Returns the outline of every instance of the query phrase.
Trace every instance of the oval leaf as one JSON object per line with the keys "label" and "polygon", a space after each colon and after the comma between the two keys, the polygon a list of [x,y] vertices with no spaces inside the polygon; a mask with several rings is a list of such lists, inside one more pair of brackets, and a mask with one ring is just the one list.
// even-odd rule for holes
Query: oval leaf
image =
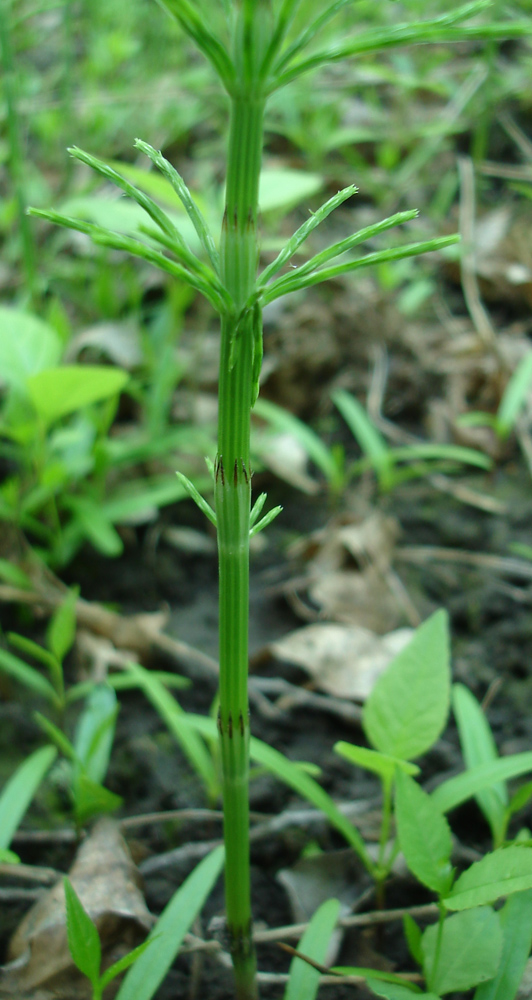
{"label": "oval leaf", "polygon": [[378,680],[364,708],[363,725],[366,735],[375,748],[388,755],[408,760],[420,756],[434,744],[442,732],[448,716],[450,692],[450,660],[448,618],[445,610],[439,610],[419,627],[410,643],[394,660],[387,670]]}
{"label": "oval leaf", "polygon": [[396,818],[397,830],[400,846],[410,871],[426,886],[441,895],[447,893],[452,880],[452,870],[450,860],[452,845],[451,833],[447,821],[431,800],[430,796],[410,777],[399,770],[396,775]]}
{"label": "oval leaf", "polygon": [[[502,949],[502,932],[498,916],[490,907],[482,907],[453,915],[444,921],[442,931],[440,944],[438,946],[439,930],[438,924],[431,925],[423,934],[422,943],[425,976],[431,989],[439,994],[468,989],[477,984],[491,979],[496,973]],[[436,960],[437,967],[433,968]]]}
{"label": "oval leaf", "polygon": [[443,902],[448,909],[461,910],[493,902],[501,897],[532,888],[532,849],[527,847],[512,846],[492,852],[474,864],[459,877],[449,895]]}
{"label": "oval leaf", "polygon": [[28,390],[33,404],[38,414],[47,424],[52,423],[62,417],[92,404],[106,399],[122,390],[129,378],[126,372],[112,367],[81,365],[66,365],[58,367],[45,369],[30,377],[27,381]]}

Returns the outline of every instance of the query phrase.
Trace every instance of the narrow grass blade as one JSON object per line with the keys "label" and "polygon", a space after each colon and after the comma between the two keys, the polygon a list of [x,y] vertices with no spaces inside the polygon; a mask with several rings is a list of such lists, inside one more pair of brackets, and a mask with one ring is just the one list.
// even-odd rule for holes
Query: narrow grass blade
{"label": "narrow grass blade", "polygon": [[337,193],[326,202],[295,232],[286,245],[272,263],[265,268],[260,274],[257,287],[264,287],[281,268],[286,265],[308,237],[328,216],[333,211],[358,191],[355,185],[350,185]]}
{"label": "narrow grass blade", "polygon": [[137,664],[130,663],[127,670],[138,680],[139,686],[174,736],[192,765],[204,782],[209,796],[213,798],[218,794],[218,782],[212,760],[203,742],[188,723],[189,717],[178,704],[175,699],[160,681],[152,674]]}
{"label": "narrow grass blade", "polygon": [[511,896],[499,912],[499,917],[503,933],[503,944],[502,955],[498,969],[493,979],[478,986],[474,995],[474,1000],[514,1000],[519,988],[532,945],[532,889]]}
{"label": "narrow grass blade", "polygon": [[200,509],[212,524],[216,527],[216,513],[208,503],[201,495],[192,482],[183,474],[176,471],[176,475],[186,491]]}
{"label": "narrow grass blade", "polygon": [[479,765],[442,783],[432,794],[433,799],[441,811],[445,813],[455,808],[462,803],[475,796],[481,791],[503,781],[532,771],[532,752],[524,752]]}
{"label": "narrow grass blade", "polygon": [[[493,735],[485,715],[477,701],[468,689],[460,684],[454,684],[452,693],[453,709],[458,729],[461,747],[465,763],[468,769],[484,763],[492,763],[499,759]],[[496,847],[500,846],[505,834],[508,802],[508,793],[505,783],[499,782],[490,788],[478,792],[475,798],[491,829]]]}
{"label": "narrow grass blade", "polygon": [[393,463],[390,450],[385,440],[375,427],[364,409],[356,399],[344,390],[338,390],[332,394],[332,400],[340,412],[363,451],[367,456],[377,476],[381,489],[386,492],[393,487],[394,479]]}
{"label": "narrow grass blade", "polygon": [[170,183],[181,201],[211,262],[216,273],[219,274],[220,267],[219,254],[215,244],[214,239],[204,218],[182,177],[161,153],[145,142],[139,139],[135,139],[134,146],[149,157]]}
{"label": "narrow grass blade", "polygon": [[[373,871],[374,865],[366,850],[365,844],[357,830],[341,812],[329,795],[325,792],[317,782],[281,753],[258,739],[251,736],[250,743],[250,756],[253,760],[314,805],[326,815],[333,826],[341,833],[356,852],[369,872]],[[187,714],[185,723],[208,739],[216,738],[216,725],[213,719],[193,714]]]}
{"label": "narrow grass blade", "polygon": [[[321,965],[325,963],[330,942],[340,911],[340,902],[335,899],[330,899],[321,905],[314,914],[298,946],[299,952]],[[318,992],[320,981],[320,972],[298,957],[294,957],[290,966],[290,977],[283,1000],[315,1000]]]}
{"label": "narrow grass blade", "polygon": [[521,361],[513,373],[505,389],[496,417],[496,426],[497,434],[503,439],[508,437],[513,428],[526,399],[532,380],[532,350]]}
{"label": "narrow grass blade", "polygon": [[54,705],[57,699],[55,690],[51,683],[45,678],[35,669],[6,650],[0,648],[0,669],[27,688],[38,694]]}
{"label": "narrow grass blade", "polygon": [[48,746],[35,751],[20,765],[4,787],[0,796],[0,849],[7,849],[26,811],[43,779],[56,757],[58,751],[53,747]]}
{"label": "narrow grass blade", "polygon": [[267,400],[260,399],[256,402],[254,413],[265,420],[274,427],[284,433],[288,432],[302,445],[308,456],[321,471],[328,480],[334,481],[338,471],[337,466],[332,453],[310,427],[287,410]]}
{"label": "narrow grass blade", "polygon": [[277,279],[262,292],[262,304],[265,305],[286,294],[332,279],[359,269],[440,250],[460,242],[460,236],[456,234],[449,236],[375,252],[353,261],[322,269],[300,277],[297,271]]}
{"label": "narrow grass blade", "polygon": [[119,989],[116,1000],[151,1000],[178,952],[184,937],[198,915],[222,870],[224,859],[224,847],[218,847],[200,862],[174,895],[159,918],[155,927],[149,936],[150,945],[128,971]]}
{"label": "narrow grass blade", "polygon": [[457,445],[442,443],[422,442],[420,443],[390,449],[390,454],[394,462],[409,461],[416,459],[428,459],[463,463],[490,471],[494,463],[489,457],[478,450]]}
{"label": "narrow grass blade", "polygon": [[294,59],[295,56],[306,48],[320,30],[344,7],[357,1],[355,0],[334,0],[317,18],[308,25],[281,56],[275,66],[273,75],[277,74]]}

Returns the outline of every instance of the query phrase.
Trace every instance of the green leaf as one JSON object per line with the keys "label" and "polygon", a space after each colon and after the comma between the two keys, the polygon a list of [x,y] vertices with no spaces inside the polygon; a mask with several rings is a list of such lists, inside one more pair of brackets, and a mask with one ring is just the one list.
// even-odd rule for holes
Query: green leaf
{"label": "green leaf", "polygon": [[408,760],[420,756],[434,744],[443,730],[448,716],[450,688],[450,657],[447,613],[441,609],[419,627],[408,646],[400,652],[377,682],[364,707],[363,728],[370,742],[383,753]]}
{"label": "green leaf", "polygon": [[[335,899],[330,899],[321,905],[314,914],[298,946],[298,951],[319,964],[324,964],[332,935],[340,912],[340,902]],[[291,963],[289,973],[290,978],[284,996],[284,1000],[315,1000],[320,984],[320,972],[299,958],[294,956]]]}
{"label": "green leaf", "polygon": [[400,758],[390,756],[377,751],[340,741],[334,745],[333,750],[352,763],[376,774],[385,781],[393,780],[396,770],[401,770],[410,775],[416,775],[420,773],[419,767]]}
{"label": "green leaf", "polygon": [[421,1000],[441,1000],[433,993],[427,993],[416,990],[412,987],[400,984],[387,983],[376,978],[374,976],[368,975],[366,979],[367,984],[376,996],[388,998],[386,1000],[411,1000],[414,998]]}
{"label": "green leaf", "polygon": [[422,946],[424,957],[424,974],[431,990],[439,994],[468,989],[481,982],[491,979],[496,973],[502,951],[502,932],[498,916],[489,906],[458,913],[444,920],[440,944],[438,948],[439,924],[433,924],[423,933]]}
{"label": "green leaf", "polygon": [[503,439],[508,437],[514,426],[526,399],[532,380],[532,350],[522,358],[512,375],[505,389],[496,417],[496,432]]}
{"label": "green leaf", "polygon": [[94,986],[99,980],[101,957],[101,948],[99,935],[96,926],[84,908],[69,879],[65,877],[63,881],[65,895],[66,909],[67,939],[70,952],[75,965],[91,982]]}
{"label": "green leaf", "polygon": [[103,991],[108,984],[118,975],[125,971],[138,960],[138,959],[151,945],[156,938],[150,940],[146,940],[129,952],[122,958],[109,967],[101,977],[100,984]]}
{"label": "green leaf", "polygon": [[453,910],[463,910],[493,902],[502,896],[506,896],[532,888],[532,850],[526,846],[511,846],[507,848],[501,848],[487,855],[464,872],[455,883],[450,894],[443,901],[447,908]]}
{"label": "green leaf", "polygon": [[101,783],[105,778],[109,764],[114,736],[116,720],[119,708],[115,691],[109,684],[98,684],[90,693],[77,724],[74,742],[74,748],[86,776],[96,783]]}
{"label": "green leaf", "polygon": [[311,197],[324,187],[324,178],[320,175],[294,169],[284,168],[266,168],[261,172],[259,188],[259,206],[262,213],[284,209],[288,209]]}
{"label": "green leaf", "polygon": [[430,797],[410,776],[397,770],[396,779],[396,798],[395,805],[397,832],[400,846],[408,866],[415,876],[426,886],[441,895],[449,891],[452,880],[452,868],[450,862],[452,847],[451,833],[447,822]]}
{"label": "green leaf", "polygon": [[479,765],[442,783],[432,794],[432,798],[441,812],[446,813],[477,794],[481,790],[492,786],[497,783],[523,774],[532,771],[532,752],[524,752],[499,759],[493,762]]}
{"label": "green leaf", "polygon": [[281,432],[291,434],[303,448],[309,457],[329,481],[334,481],[338,471],[336,462],[332,453],[309,426],[288,411],[268,400],[258,399],[254,408],[254,414],[264,419],[272,426]]}
{"label": "green leaf", "polygon": [[7,849],[23,817],[37,790],[56,757],[57,753],[54,747],[46,746],[32,753],[17,769],[5,785],[0,795],[0,849]]}
{"label": "green leaf", "polygon": [[[497,750],[490,727],[485,715],[477,701],[467,688],[460,684],[454,684],[452,693],[454,714],[457,724],[464,761],[468,769],[484,763],[491,763],[499,759]],[[506,830],[508,798],[507,790],[505,784],[500,782],[485,790],[478,792],[474,797],[491,828],[496,846],[500,846]]]}
{"label": "green leaf", "polygon": [[38,317],[20,310],[0,305],[0,381],[25,392],[26,380],[30,376],[59,363],[62,348],[60,338],[54,329]]}
{"label": "green leaf", "polygon": [[20,858],[17,854],[10,850],[4,848],[0,848],[0,864],[17,864],[21,863]]}
{"label": "green leaf", "polygon": [[113,812],[122,806],[123,799],[100,784],[91,780],[85,773],[81,772],[75,778],[72,791],[75,817],[78,826],[83,826],[92,818],[100,814]]}
{"label": "green leaf", "polygon": [[19,566],[4,559],[0,558],[0,579],[12,586],[25,590],[33,590],[33,585],[31,579]]}
{"label": "green leaf", "polygon": [[423,963],[423,956],[421,944],[422,938],[422,933],[421,929],[414,919],[407,913],[403,918],[403,927],[408,946],[409,952],[416,963],[421,966]]}
{"label": "green leaf", "polygon": [[[369,872],[373,871],[374,865],[366,849],[363,839],[357,830],[341,812],[331,798],[312,777],[303,771],[283,754],[256,738],[250,737],[250,758],[272,773],[280,780],[321,810],[335,828],[340,832],[354,849]],[[217,738],[215,720],[189,713],[182,719],[185,724],[201,733],[207,739]]]}
{"label": "green leaf", "polygon": [[382,436],[372,423],[366,411],[354,397],[344,390],[338,390],[332,394],[332,400],[339,410],[359,444],[361,449],[367,456],[378,478],[379,484],[382,490],[387,491],[393,487],[394,481],[393,461],[390,449]]}
{"label": "green leaf", "polygon": [[119,393],[125,386],[129,378],[128,373],[116,368],[101,366],[77,365],[66,365],[46,369],[28,378],[27,383],[29,393],[36,411],[46,424],[50,424],[64,416]]}
{"label": "green leaf", "polygon": [[151,1000],[171,965],[181,945],[183,939],[202,908],[223,867],[224,855],[223,847],[220,846],[203,859],[176,892],[159,918],[156,926],[149,936],[150,947],[141,955],[129,970],[119,989],[116,1000]]}
{"label": "green leaf", "polygon": [[98,552],[109,558],[118,557],[122,552],[124,547],[121,537],[114,527],[105,509],[90,498],[76,496],[67,498],[63,505],[72,512],[74,525],[81,533],[94,547]]}
{"label": "green leaf", "polygon": [[51,683],[34,668],[29,666],[23,661],[6,650],[0,648],[0,669],[31,690],[55,705],[57,696],[54,688]]}
{"label": "green leaf", "polygon": [[532,796],[532,782],[529,781],[519,788],[512,797],[508,805],[508,810],[511,816],[526,806]]}
{"label": "green leaf", "polygon": [[153,674],[137,664],[129,663],[128,670],[137,681],[145,696],[151,703],[176,739],[192,765],[205,784],[209,796],[214,797],[218,794],[218,781],[213,762],[203,742],[189,724],[189,717],[163,685]]}
{"label": "green leaf", "polygon": [[57,661],[61,664],[65,656],[71,648],[74,642],[76,631],[76,605],[79,594],[79,588],[72,588],[65,599],[54,613],[51,619],[46,636],[46,642],[49,649]]}
{"label": "green leaf", "polygon": [[61,729],[40,713],[35,711],[34,719],[49,739],[66,758],[76,763],[76,754],[73,746]]}
{"label": "green leaf", "polygon": [[512,895],[498,913],[503,935],[502,956],[496,973],[493,979],[478,986],[473,1000],[514,1000],[522,979],[532,945],[532,889],[528,891]]}

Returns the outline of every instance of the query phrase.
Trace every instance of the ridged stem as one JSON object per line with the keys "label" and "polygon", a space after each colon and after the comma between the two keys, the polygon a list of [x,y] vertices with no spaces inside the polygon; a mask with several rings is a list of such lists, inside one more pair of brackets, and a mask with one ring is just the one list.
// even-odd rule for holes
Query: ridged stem
{"label": "ridged stem", "polygon": [[237,324],[237,312],[253,290],[258,262],[257,224],[258,210],[258,187],[262,154],[264,102],[246,94],[232,96],[231,103],[226,203],[221,244],[222,278],[235,303],[235,313],[222,319],[219,395],[218,453],[215,468],[215,501],[217,520],[219,562],[220,700],[219,726],[223,774],[226,910],[235,975],[237,1000],[257,1000],[256,965],[251,930],[249,839],[249,718],[247,684],[248,669],[249,563],[249,523],[251,492],[250,445],[250,423],[253,347],[251,318]]}

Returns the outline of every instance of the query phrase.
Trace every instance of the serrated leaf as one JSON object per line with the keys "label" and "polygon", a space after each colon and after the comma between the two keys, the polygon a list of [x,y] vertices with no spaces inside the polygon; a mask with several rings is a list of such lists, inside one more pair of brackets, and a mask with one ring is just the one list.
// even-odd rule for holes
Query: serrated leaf
{"label": "serrated leaf", "polygon": [[84,908],[69,879],[65,877],[63,881],[65,894],[67,935],[69,949],[75,965],[90,980],[93,985],[98,982],[101,962],[101,946],[97,928]]}
{"label": "serrated leaf", "polygon": [[419,627],[409,645],[398,654],[386,671],[378,680],[364,707],[363,728],[372,745],[383,753],[408,760],[420,756],[434,744],[442,732],[448,717],[450,691],[450,661],[448,619],[445,610],[439,610]]}
{"label": "serrated leaf", "polygon": [[[325,962],[332,934],[339,916],[340,904],[337,899],[331,899],[323,903],[314,914],[298,946],[298,951],[320,964]],[[299,958],[293,957],[289,972],[290,977],[283,1000],[315,1000],[320,985],[320,972]]]}
{"label": "serrated leaf", "polygon": [[223,867],[224,855],[223,847],[218,847],[201,861],[176,892],[159,918],[156,926],[148,938],[150,946],[129,970],[119,989],[116,1000],[151,1000],[171,965],[185,935],[195,920],[219,875]]}
{"label": "serrated leaf", "polygon": [[[439,924],[434,924],[427,928],[422,937],[422,948],[424,956],[424,974],[430,988],[439,994],[468,989],[477,984],[491,979],[495,974],[499,963],[502,947],[502,932],[498,916],[490,907],[483,907],[456,914],[444,920],[440,942],[439,939]],[[437,968],[433,967],[437,958]]]}
{"label": "serrated leaf", "polygon": [[451,892],[443,901],[447,908],[453,910],[463,910],[493,902],[501,897],[532,888],[532,850],[528,847],[511,846],[507,848],[501,848],[487,855],[464,872],[455,883]]}
{"label": "serrated leaf", "polygon": [[512,895],[498,914],[503,934],[502,954],[496,974],[490,981],[478,986],[473,1000],[513,1000],[519,987],[532,945],[532,889],[528,891]]}
{"label": "serrated leaf", "polygon": [[400,846],[408,866],[415,876],[426,886],[441,895],[447,892],[452,880],[452,870],[450,859],[452,848],[451,833],[447,822],[430,798],[411,777],[399,770],[396,775],[395,808],[397,831]]}

